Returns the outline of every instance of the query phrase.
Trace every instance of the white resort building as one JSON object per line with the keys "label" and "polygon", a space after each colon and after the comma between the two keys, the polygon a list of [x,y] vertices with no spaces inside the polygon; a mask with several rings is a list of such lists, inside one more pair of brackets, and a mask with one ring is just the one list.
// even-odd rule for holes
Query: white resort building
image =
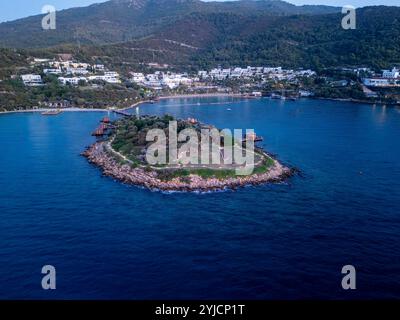
{"label": "white resort building", "polygon": [[366,78],[362,79],[362,81],[365,86],[372,87],[400,87],[400,73],[398,69],[394,68],[390,71],[391,70],[383,70],[382,75],[382,77],[378,77]]}
{"label": "white resort building", "polygon": [[29,86],[39,86],[43,84],[42,79],[40,75],[30,74],[25,74],[27,75],[22,75],[21,77],[24,84],[24,85]]}

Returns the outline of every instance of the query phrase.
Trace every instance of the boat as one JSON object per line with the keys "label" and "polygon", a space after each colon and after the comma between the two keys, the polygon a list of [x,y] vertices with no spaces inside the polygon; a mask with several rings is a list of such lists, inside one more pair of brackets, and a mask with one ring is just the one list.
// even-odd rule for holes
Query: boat
{"label": "boat", "polygon": [[284,97],[278,94],[273,93],[272,95],[271,93],[271,99],[280,99],[284,98]]}

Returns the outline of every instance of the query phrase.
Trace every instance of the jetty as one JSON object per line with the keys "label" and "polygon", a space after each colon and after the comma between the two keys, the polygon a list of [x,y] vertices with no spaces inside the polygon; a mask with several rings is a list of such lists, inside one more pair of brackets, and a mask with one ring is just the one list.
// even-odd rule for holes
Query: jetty
{"label": "jetty", "polygon": [[119,110],[113,110],[114,113],[120,115],[127,117],[133,116],[131,114],[125,111]]}
{"label": "jetty", "polygon": [[105,120],[104,118],[101,122],[101,123],[97,129],[92,133],[92,136],[98,137],[102,137],[107,134],[110,127],[106,122],[103,121]]}

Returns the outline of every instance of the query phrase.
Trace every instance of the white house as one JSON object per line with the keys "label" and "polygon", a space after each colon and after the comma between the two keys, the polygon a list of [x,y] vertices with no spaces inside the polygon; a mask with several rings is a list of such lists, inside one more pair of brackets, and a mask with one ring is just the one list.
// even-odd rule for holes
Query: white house
{"label": "white house", "polygon": [[46,74],[53,74],[57,75],[62,74],[62,72],[61,68],[48,68],[50,69],[45,69],[42,71]]}
{"label": "white house", "polygon": [[300,97],[310,97],[314,95],[313,92],[305,90],[299,90]]}
{"label": "white house", "polygon": [[72,77],[68,78],[62,77],[58,77],[59,81],[64,85],[68,84],[73,85],[78,85],[80,81],[87,82],[87,79],[84,77]]}
{"label": "white house", "polygon": [[48,59],[34,58],[33,62],[30,63],[34,65],[44,64],[48,63],[50,60]]}
{"label": "white house", "polygon": [[208,78],[208,72],[206,71],[200,71],[199,70],[198,75],[201,79],[205,79]]}
{"label": "white house", "polygon": [[73,74],[73,75],[77,74],[80,75],[78,74],[84,75],[89,73],[90,72],[86,69],[88,68],[80,67],[75,68],[71,67],[67,67],[69,68],[66,68],[66,73],[69,74]]}
{"label": "white house", "polygon": [[145,77],[143,73],[132,73],[132,76],[131,81],[135,83],[143,83],[145,81]]}
{"label": "white house", "polygon": [[234,68],[232,72],[231,73],[230,77],[233,78],[241,78],[243,72],[242,68]]}
{"label": "white house", "polygon": [[105,66],[102,64],[97,64],[93,66],[93,69],[97,71],[103,71],[105,70]]}
{"label": "white house", "polygon": [[390,71],[391,70],[383,70],[382,78],[383,76],[383,78],[396,79],[400,77],[400,73],[398,69],[394,68]]}
{"label": "white house", "polygon": [[30,74],[25,74],[27,75],[22,75],[21,77],[24,84],[24,85],[29,86],[39,86],[43,84],[42,79],[40,75]]}
{"label": "white house", "polygon": [[112,72],[112,71],[110,72],[105,72],[104,77],[104,81],[106,81],[108,83],[112,83],[114,84],[122,82],[119,79],[120,76],[119,75],[117,72]]}
{"label": "white house", "polygon": [[99,80],[107,82],[107,83],[116,84],[121,82],[119,79],[119,74],[116,72],[105,72],[105,74],[103,75],[97,75],[88,77],[88,79],[92,81],[95,80]]}
{"label": "white house", "polygon": [[391,84],[389,79],[387,78],[367,78],[363,79],[363,84],[367,86],[378,87],[383,87],[390,86]]}

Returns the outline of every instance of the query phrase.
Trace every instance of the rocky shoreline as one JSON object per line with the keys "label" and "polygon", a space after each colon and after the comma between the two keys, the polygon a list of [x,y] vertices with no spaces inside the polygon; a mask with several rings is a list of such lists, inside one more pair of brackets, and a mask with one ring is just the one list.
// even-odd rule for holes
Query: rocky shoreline
{"label": "rocky shoreline", "polygon": [[145,187],[151,190],[170,191],[202,192],[215,191],[219,191],[227,189],[236,189],[240,187],[264,184],[270,182],[280,182],[293,175],[293,170],[283,166],[276,159],[273,167],[265,173],[246,176],[239,176],[225,179],[209,178],[203,178],[197,175],[190,175],[184,179],[176,178],[168,181],[160,180],[157,176],[157,172],[153,171],[148,171],[142,168],[133,168],[127,164],[121,164],[117,161],[105,151],[105,142],[97,142],[89,147],[82,155],[87,158],[89,162],[102,169],[104,175],[110,177],[127,184]]}

